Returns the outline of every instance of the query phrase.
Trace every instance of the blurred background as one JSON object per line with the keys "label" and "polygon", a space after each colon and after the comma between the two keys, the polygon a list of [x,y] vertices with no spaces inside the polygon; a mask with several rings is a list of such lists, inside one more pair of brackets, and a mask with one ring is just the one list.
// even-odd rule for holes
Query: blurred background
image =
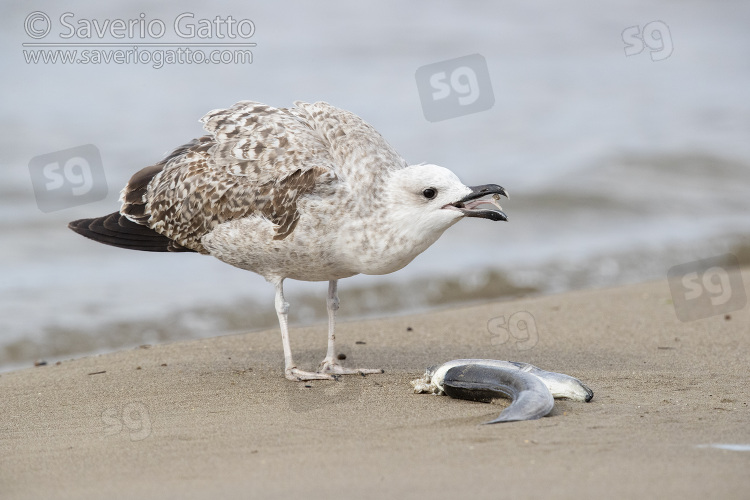
{"label": "blurred background", "polygon": [[[199,120],[208,110],[227,107],[240,100],[257,100],[280,108],[296,100],[324,100],[358,114],[375,127],[411,163],[437,163],[455,171],[466,184],[500,183],[512,194],[503,204],[509,223],[463,220],[405,269],[389,276],[356,276],[340,283],[343,319],[400,314],[465,303],[661,279],[673,265],[731,252],[747,264],[750,218],[750,3],[739,1],[520,2],[512,5],[486,2],[382,1],[366,5],[349,2],[110,2],[103,4],[43,1],[5,7],[1,22],[3,112],[0,157],[0,370],[153,343],[277,327],[272,287],[259,277],[198,254],[150,254],[117,249],[88,241],[65,228],[68,221],[115,212],[119,191],[134,172],[159,160],[175,147],[203,134]],[[180,42],[171,25],[181,13],[193,12],[192,22],[219,17],[252,20],[256,32],[244,42],[254,42],[252,63],[204,64],[78,64],[26,62],[38,48],[22,43],[123,42],[110,36],[62,39],[67,30],[58,20],[67,11],[69,24],[97,20],[163,20],[168,32],[160,39],[126,39],[124,49],[143,42]],[[29,167],[32,158],[88,144],[100,151],[107,189],[106,199],[44,213],[33,188]],[[419,68],[474,54],[484,56],[490,85],[489,109],[428,122],[415,75]],[[325,283],[287,282],[293,325],[325,322]],[[50,33],[34,40],[24,29],[31,12],[42,11],[51,20]],[[228,42],[215,34],[188,42]]]}

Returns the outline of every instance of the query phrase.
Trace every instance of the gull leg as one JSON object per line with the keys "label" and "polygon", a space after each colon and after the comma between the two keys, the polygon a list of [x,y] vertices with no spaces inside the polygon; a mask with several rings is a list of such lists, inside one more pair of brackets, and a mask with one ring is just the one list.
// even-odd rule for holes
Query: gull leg
{"label": "gull leg", "polygon": [[383,369],[367,369],[345,368],[336,362],[335,357],[335,323],[336,313],[339,308],[339,301],[337,293],[337,280],[330,280],[329,284],[327,300],[327,308],[329,321],[328,342],[327,354],[325,358],[319,366],[318,373],[342,375],[343,374],[358,374],[362,375],[379,373],[383,373]]}
{"label": "gull leg", "polygon": [[288,314],[289,304],[284,300],[283,291],[283,278],[274,283],[276,288],[275,305],[280,326],[284,353],[285,365],[285,375],[287,379],[295,381],[300,381],[320,379],[333,379],[334,377],[328,374],[313,372],[307,372],[298,369],[293,361],[290,344],[288,329]]}

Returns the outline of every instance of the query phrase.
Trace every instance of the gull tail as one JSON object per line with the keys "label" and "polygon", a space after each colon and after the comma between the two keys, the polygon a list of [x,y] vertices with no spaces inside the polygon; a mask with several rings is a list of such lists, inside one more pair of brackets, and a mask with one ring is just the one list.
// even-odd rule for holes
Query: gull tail
{"label": "gull tail", "polygon": [[185,247],[147,227],[133,222],[117,212],[97,218],[75,220],[67,225],[70,229],[81,235],[98,242],[117,247],[135,250],[158,252],[193,252],[195,251]]}

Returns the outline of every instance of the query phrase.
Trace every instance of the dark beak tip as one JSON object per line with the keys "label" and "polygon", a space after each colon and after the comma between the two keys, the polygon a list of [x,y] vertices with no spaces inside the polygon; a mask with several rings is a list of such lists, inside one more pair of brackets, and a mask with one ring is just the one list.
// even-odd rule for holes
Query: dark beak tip
{"label": "dark beak tip", "polygon": [[503,196],[509,199],[509,195],[506,189],[500,185],[494,184],[485,184],[487,185],[471,186],[468,187],[473,191],[469,195],[465,197],[463,201],[469,201],[472,199],[480,198],[492,194],[498,194]]}
{"label": "dark beak tip", "polygon": [[508,221],[507,215],[505,213],[498,210],[468,210],[463,212],[466,217],[483,218],[488,219],[494,221]]}
{"label": "dark beak tip", "polygon": [[490,194],[498,194],[503,196],[507,199],[509,199],[509,194],[505,188],[499,185],[495,184],[492,185],[491,186],[490,184],[491,188]]}

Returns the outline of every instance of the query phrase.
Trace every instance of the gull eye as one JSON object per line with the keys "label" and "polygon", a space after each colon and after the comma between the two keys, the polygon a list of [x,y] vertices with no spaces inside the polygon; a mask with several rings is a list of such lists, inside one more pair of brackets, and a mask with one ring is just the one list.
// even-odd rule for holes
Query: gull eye
{"label": "gull eye", "polygon": [[437,190],[434,188],[426,188],[422,193],[425,198],[430,199],[434,199],[437,194]]}

